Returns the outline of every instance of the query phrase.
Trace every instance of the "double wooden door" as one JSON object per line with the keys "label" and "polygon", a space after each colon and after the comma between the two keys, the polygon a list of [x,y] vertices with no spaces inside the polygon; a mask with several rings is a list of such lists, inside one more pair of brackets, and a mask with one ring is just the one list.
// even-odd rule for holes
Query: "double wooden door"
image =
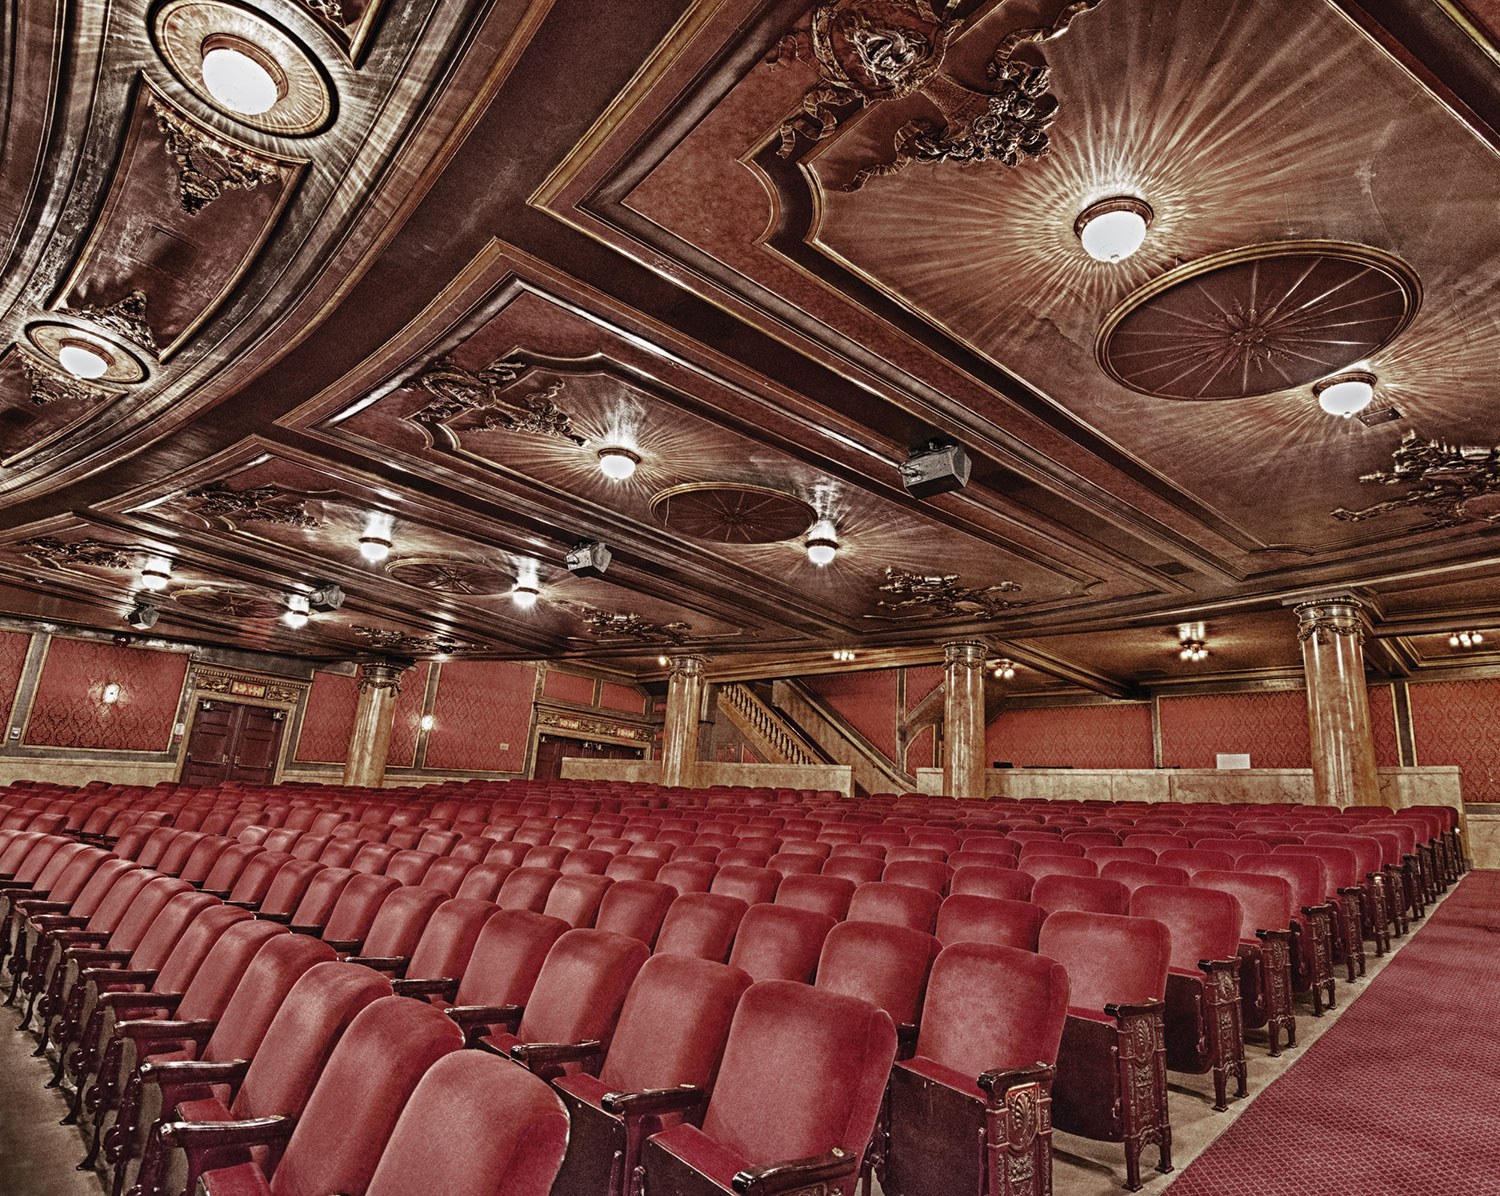
{"label": "double wooden door", "polygon": [[563,756],[590,759],[642,759],[643,748],[612,744],[606,744],[542,735],[538,739],[533,774],[535,780],[559,780]]}
{"label": "double wooden door", "polygon": [[285,712],[279,709],[200,698],[180,779],[184,784],[207,785],[228,781],[268,785],[273,783],[285,725]]}

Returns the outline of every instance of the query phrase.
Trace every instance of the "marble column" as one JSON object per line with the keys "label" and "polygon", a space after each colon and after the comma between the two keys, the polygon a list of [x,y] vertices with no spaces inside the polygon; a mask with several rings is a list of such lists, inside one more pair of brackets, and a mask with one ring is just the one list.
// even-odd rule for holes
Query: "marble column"
{"label": "marble column", "polygon": [[1311,754],[1315,803],[1323,805],[1379,804],[1379,786],[1368,706],[1362,647],[1364,628],[1362,603],[1349,595],[1334,595],[1296,605],[1309,705]]}
{"label": "marble column", "polygon": [[984,674],[986,647],[970,640],[944,644],[945,676],[944,770],[944,794],[960,798],[983,798],[985,794],[985,762],[986,740]]}
{"label": "marble column", "polygon": [[343,778],[344,785],[379,787],[383,782],[401,676],[407,666],[390,662],[368,662],[360,665],[358,703]]}
{"label": "marble column", "polygon": [[672,657],[668,667],[668,690],[663,729],[661,783],[667,786],[692,786],[696,781],[700,723],[699,718],[704,694],[706,659],[700,656],[685,655]]}

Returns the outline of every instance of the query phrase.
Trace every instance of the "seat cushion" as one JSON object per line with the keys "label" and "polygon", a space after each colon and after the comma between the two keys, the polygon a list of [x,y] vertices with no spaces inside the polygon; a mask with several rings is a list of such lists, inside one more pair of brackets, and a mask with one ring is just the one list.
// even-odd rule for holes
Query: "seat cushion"
{"label": "seat cushion", "polygon": [[968,1096],[983,1100],[985,1095],[977,1082],[977,1076],[969,1076],[955,1070],[928,1058],[919,1056],[909,1060],[898,1061],[895,1065]]}
{"label": "seat cushion", "polygon": [[732,1179],[737,1172],[750,1165],[750,1161],[712,1140],[691,1124],[680,1124],[656,1135],[649,1140],[664,1149],[726,1190],[732,1190]]}
{"label": "seat cushion", "polygon": [[602,1098],[612,1090],[594,1076],[584,1073],[578,1073],[563,1077],[555,1082],[556,1087],[584,1103],[602,1111]]}
{"label": "seat cushion", "polygon": [[207,1196],[269,1196],[271,1190],[260,1167],[252,1162],[207,1173],[204,1177],[202,1187]]}

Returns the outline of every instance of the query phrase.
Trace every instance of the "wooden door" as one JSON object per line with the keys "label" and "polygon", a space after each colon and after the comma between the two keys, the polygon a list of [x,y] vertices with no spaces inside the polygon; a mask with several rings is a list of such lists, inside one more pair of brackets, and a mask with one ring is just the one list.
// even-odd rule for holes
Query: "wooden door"
{"label": "wooden door", "polygon": [[267,786],[273,782],[285,724],[284,711],[257,706],[203,699],[199,701],[180,780],[186,784],[209,785],[231,780]]}

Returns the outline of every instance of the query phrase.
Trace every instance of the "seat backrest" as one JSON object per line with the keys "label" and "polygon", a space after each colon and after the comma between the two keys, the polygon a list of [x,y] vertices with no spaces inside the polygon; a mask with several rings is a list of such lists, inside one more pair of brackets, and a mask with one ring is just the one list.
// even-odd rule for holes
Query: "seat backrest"
{"label": "seat backrest", "polygon": [[346,868],[337,868],[320,865],[319,870],[311,876],[307,886],[291,915],[290,924],[299,927],[321,927],[326,924],[344,891],[355,877],[363,875]]}
{"label": "seat backrest", "polygon": [[[827,915],[837,921],[845,919],[856,887],[853,881],[836,876],[792,874],[784,877],[777,891],[774,904],[798,907]],[[817,861],[814,855],[805,857]]]}
{"label": "seat backrest", "polygon": [[890,859],[886,864],[881,877],[884,882],[929,889],[940,894],[946,892],[950,881],[950,868],[942,861]]}
{"label": "seat backrest", "polygon": [[[170,951],[157,967],[158,974],[152,986],[154,991],[166,993],[182,993],[186,990],[208,955],[222,936],[237,923],[254,921],[248,911],[214,902],[192,916],[173,943]],[[152,936],[148,936],[134,954],[132,962],[144,952]],[[270,929],[283,930],[273,924],[266,924]],[[164,918],[169,910],[163,910]]]}
{"label": "seat backrest", "polygon": [[1293,891],[1289,882],[1278,876],[1253,874],[1240,871],[1203,870],[1194,874],[1190,882],[1191,887],[1219,890],[1233,895],[1240,904],[1242,918],[1240,932],[1241,940],[1255,941],[1257,930],[1287,930],[1291,923],[1293,904]]}
{"label": "seat backrest", "polygon": [[731,864],[721,865],[710,884],[709,892],[740,898],[750,906],[772,902],[781,880],[780,874],[762,867]]}
{"label": "seat backrest", "polygon": [[100,849],[92,849],[90,853],[76,855],[59,876],[49,892],[49,900],[68,903],[70,914],[81,917],[89,916],[124,870],[136,867],[133,861],[113,857]]}
{"label": "seat backrest", "polygon": [[456,895],[468,873],[474,866],[471,861],[445,856],[436,858],[423,876],[422,883],[425,887],[438,888],[452,896]]}
{"label": "seat backrest", "polygon": [[1242,915],[1238,900],[1227,892],[1166,885],[1146,885],[1134,891],[1131,901],[1131,915],[1155,919],[1167,926],[1171,937],[1171,967],[1199,975],[1199,961],[1237,959]]}
{"label": "seat backrest", "polygon": [[1342,889],[1351,888],[1359,884],[1361,874],[1358,865],[1358,859],[1353,850],[1345,846],[1328,844],[1306,844],[1302,845],[1279,845],[1272,849],[1271,856],[1305,856],[1320,860],[1326,868],[1329,886],[1328,895],[1332,895]]}
{"label": "seat backrest", "polygon": [[1128,913],[1130,890],[1120,881],[1103,877],[1084,877],[1053,875],[1037,879],[1031,901],[1048,913],[1066,909],[1121,915]]}
{"label": "seat backrest", "polygon": [[548,896],[553,886],[561,876],[560,872],[552,868],[528,866],[518,867],[507,876],[501,886],[496,902],[504,909],[521,909],[539,913],[545,908]]}
{"label": "seat backrest", "polygon": [[835,878],[846,879],[857,885],[879,880],[884,869],[883,858],[851,855],[835,855],[824,861],[821,870],[821,875]]}
{"label": "seat backrest", "polygon": [[1158,854],[1157,865],[1183,868],[1190,875],[1202,869],[1227,869],[1233,867],[1235,856],[1229,853],[1204,848],[1200,846],[1193,848],[1169,848]]}
{"label": "seat backrest", "polygon": [[603,895],[595,921],[596,928],[637,938],[649,947],[654,944],[669,909],[677,897],[676,891],[667,885],[648,880],[616,880]]}
{"label": "seat backrest", "polygon": [[422,931],[405,971],[406,977],[423,979],[458,978],[462,976],[485,922],[499,910],[493,903],[466,899],[450,899],[436,907]]}
{"label": "seat backrest", "polygon": [[363,845],[361,841],[351,836],[345,837],[333,835],[318,854],[318,860],[330,866],[348,868]]}
{"label": "seat backrest", "polygon": [[1237,861],[1236,870],[1255,874],[1280,876],[1291,884],[1297,909],[1325,904],[1330,891],[1326,868],[1322,861],[1314,857],[1279,855],[1272,853],[1262,856],[1246,856]]}
{"label": "seat backrest", "polygon": [[316,1194],[365,1192],[384,1146],[419,1080],[437,1060],[459,1049],[463,1040],[457,1026],[431,1005],[398,997],[384,997],[368,1005],[354,1019],[333,1050],[303,1110],[272,1179],[271,1196],[312,1196]]}
{"label": "seat backrest", "polygon": [[157,867],[171,844],[182,832],[171,827],[157,826],[149,835],[133,857],[143,866]]}
{"label": "seat backrest", "polygon": [[1192,845],[1190,841],[1182,836],[1164,833],[1141,832],[1124,835],[1121,842],[1127,847],[1146,847],[1158,852],[1172,848],[1190,848]]}
{"label": "seat backrest", "polygon": [[1266,854],[1269,850],[1268,845],[1258,840],[1227,837],[1227,833],[1225,837],[1207,837],[1199,839],[1196,844],[1197,850],[1211,850],[1228,853],[1235,860],[1246,854]]}
{"label": "seat backrest", "polygon": [[110,859],[102,865],[73,906],[73,915],[88,918],[87,929],[92,932],[108,932],[115,928],[142,887],[155,876],[150,870],[140,869],[133,861],[122,859]]}
{"label": "seat backrest", "polygon": [[684,893],[677,897],[667,912],[654,949],[659,954],[681,954],[723,963],[728,956],[742,920],[749,906],[739,898],[703,892],[699,893]]}
{"label": "seat backrest", "polygon": [[960,894],[946,898],[939,910],[936,925],[936,937],[942,946],[963,942],[995,943],[1032,951],[1036,951],[1039,932],[1046,912],[1039,904],[1003,899]]}
{"label": "seat backrest", "polygon": [[933,935],[909,928],[873,922],[843,922],[835,925],[826,938],[817,966],[815,987],[866,1001],[885,1011],[897,1025],[917,1024],[931,966],[941,946]]}
{"label": "seat backrest", "polygon": [[1084,844],[1068,841],[1047,842],[1040,840],[1034,840],[1023,844],[1019,856],[1020,860],[1024,861],[1042,855],[1083,857],[1086,848]]}
{"label": "seat backrest", "polygon": [[1085,877],[1099,876],[1099,867],[1095,861],[1079,856],[1051,855],[1034,855],[1028,858],[1022,858],[1018,866],[1019,870],[1028,873],[1037,880],[1049,875],[1065,875]]}
{"label": "seat backrest", "polygon": [[[408,1196],[420,1192],[441,1193],[445,1196],[547,1196],[561,1164],[568,1137],[568,1120],[564,1106],[546,1082],[504,1060],[466,1050],[439,1059],[420,1080],[401,1113],[371,1177],[366,1196]],[[469,1134],[460,1132],[464,1126],[484,1126],[484,1132]]]}
{"label": "seat backrest", "polygon": [[[253,1058],[272,1021],[293,987],[313,966],[336,959],[333,950],[319,941],[306,935],[284,933],[269,937],[254,954],[218,1017],[218,1024],[199,1057],[208,1061],[225,1061]],[[214,962],[210,955],[199,975]],[[231,934],[241,929],[236,925]]]}
{"label": "seat backrest", "polygon": [[547,957],[556,941],[569,930],[567,924],[558,919],[524,910],[500,910],[484,922],[462,975],[454,1003],[458,1005],[489,1005],[526,1004]]}
{"label": "seat backrest", "polygon": [[835,923],[833,917],[802,908],[763,903],[749,907],[740,925],[729,959],[730,965],[741,968],[755,980],[782,979],[811,983],[824,941]]}
{"label": "seat backrest", "polygon": [[1039,941],[1039,953],[1057,961],[1066,969],[1070,986],[1069,1005],[1100,1015],[1109,1003],[1138,1003],[1163,999],[1171,954],[1171,939],[1168,927],[1155,919],[1063,909],[1046,917]]}
{"label": "seat backrest", "polygon": [[455,895],[464,898],[497,901],[500,889],[505,879],[515,868],[510,865],[486,861],[477,864],[467,872]]}
{"label": "seat backrest", "polygon": [[322,936],[330,940],[352,940],[361,941],[366,938],[385,901],[402,886],[395,879],[378,875],[356,872],[345,885],[328,916]]}
{"label": "seat backrest", "polygon": [[1036,880],[1030,873],[1011,868],[985,866],[965,865],[956,870],[950,885],[950,893],[954,895],[972,895],[1024,901],[1029,900]]}
{"label": "seat backrest", "polygon": [[232,841],[216,859],[202,883],[203,890],[226,893],[231,891],[252,859],[263,853],[264,849],[258,845]]}
{"label": "seat backrest", "polygon": [[264,900],[281,869],[294,860],[288,853],[263,850],[245,863],[229,894],[229,900],[257,904]]}
{"label": "seat backrest", "polygon": [[716,864],[710,861],[680,858],[682,853],[661,867],[657,875],[657,880],[670,885],[680,894],[698,892],[705,893],[709,891],[718,869]]}
{"label": "seat backrest", "polygon": [[292,857],[280,868],[260,904],[262,913],[290,916],[294,912],[314,878],[326,866],[319,862]]}
{"label": "seat backrest", "polygon": [[436,854],[410,849],[397,850],[386,863],[383,874],[397,878],[404,885],[415,885],[423,883],[426,873],[437,858]]}
{"label": "seat backrest", "polygon": [[573,1042],[596,1039],[608,1046],[629,988],[651,952],[639,940],[598,930],[569,930],[555,942],[537,979],[516,1035],[524,1042]]}
{"label": "seat backrest", "polygon": [[750,1165],[822,1155],[837,1146],[859,1160],[871,1138],[895,1053],[896,1035],[890,1017],[865,1001],[789,981],[767,981],[752,985],[741,999],[733,1021],[718,1079],[704,1118],[703,1133]]}
{"label": "seat backrest", "polygon": [[1068,974],[1060,963],[1045,956],[995,944],[957,943],[940,951],[931,972],[915,1054],[972,1079],[988,1070],[1021,1068],[1037,1062],[1055,1063],[1065,1020],[1069,996]]}
{"label": "seat backrest", "polygon": [[639,1091],[688,1084],[711,1090],[727,1038],[729,1027],[740,998],[752,979],[739,968],[687,956],[657,955],[643,964],[627,995],[611,1045],[599,1075],[601,1082],[617,1091]]}
{"label": "seat backrest", "polygon": [[565,920],[572,928],[586,928],[593,925],[600,903],[613,882],[601,874],[587,873],[561,874],[551,888],[542,913]]}
{"label": "seat backrest", "polygon": [[385,842],[366,842],[355,854],[348,865],[355,870],[377,874],[384,874],[387,865],[399,849]]}
{"label": "seat backrest", "polygon": [[613,855],[603,871],[605,875],[616,881],[653,881],[667,861],[665,857],[640,854]]}
{"label": "seat backrest", "polygon": [[1381,870],[1382,856],[1379,842],[1369,835],[1326,832],[1316,832],[1306,835],[1306,842],[1310,845],[1325,845],[1345,847],[1354,852],[1357,861],[1358,875],[1362,878]]}
{"label": "seat backrest", "polygon": [[849,909],[848,920],[876,921],[931,933],[934,928],[937,913],[943,899],[939,891],[882,881],[863,884],[857,887]]}
{"label": "seat backrest", "polygon": [[601,850],[585,849],[571,850],[561,862],[560,870],[564,875],[579,874],[588,874],[603,875],[614,857],[611,853]]}
{"label": "seat backrest", "polygon": [[447,894],[439,890],[404,885],[394,890],[385,898],[361,946],[360,954],[373,957],[411,957],[423,930],[437,908],[448,899]]}
{"label": "seat backrest", "polygon": [[1103,878],[1113,880],[1125,885],[1132,892],[1145,885],[1173,885],[1184,886],[1188,884],[1190,874],[1184,869],[1166,865],[1123,862],[1112,862],[1104,865],[1100,874]]}

